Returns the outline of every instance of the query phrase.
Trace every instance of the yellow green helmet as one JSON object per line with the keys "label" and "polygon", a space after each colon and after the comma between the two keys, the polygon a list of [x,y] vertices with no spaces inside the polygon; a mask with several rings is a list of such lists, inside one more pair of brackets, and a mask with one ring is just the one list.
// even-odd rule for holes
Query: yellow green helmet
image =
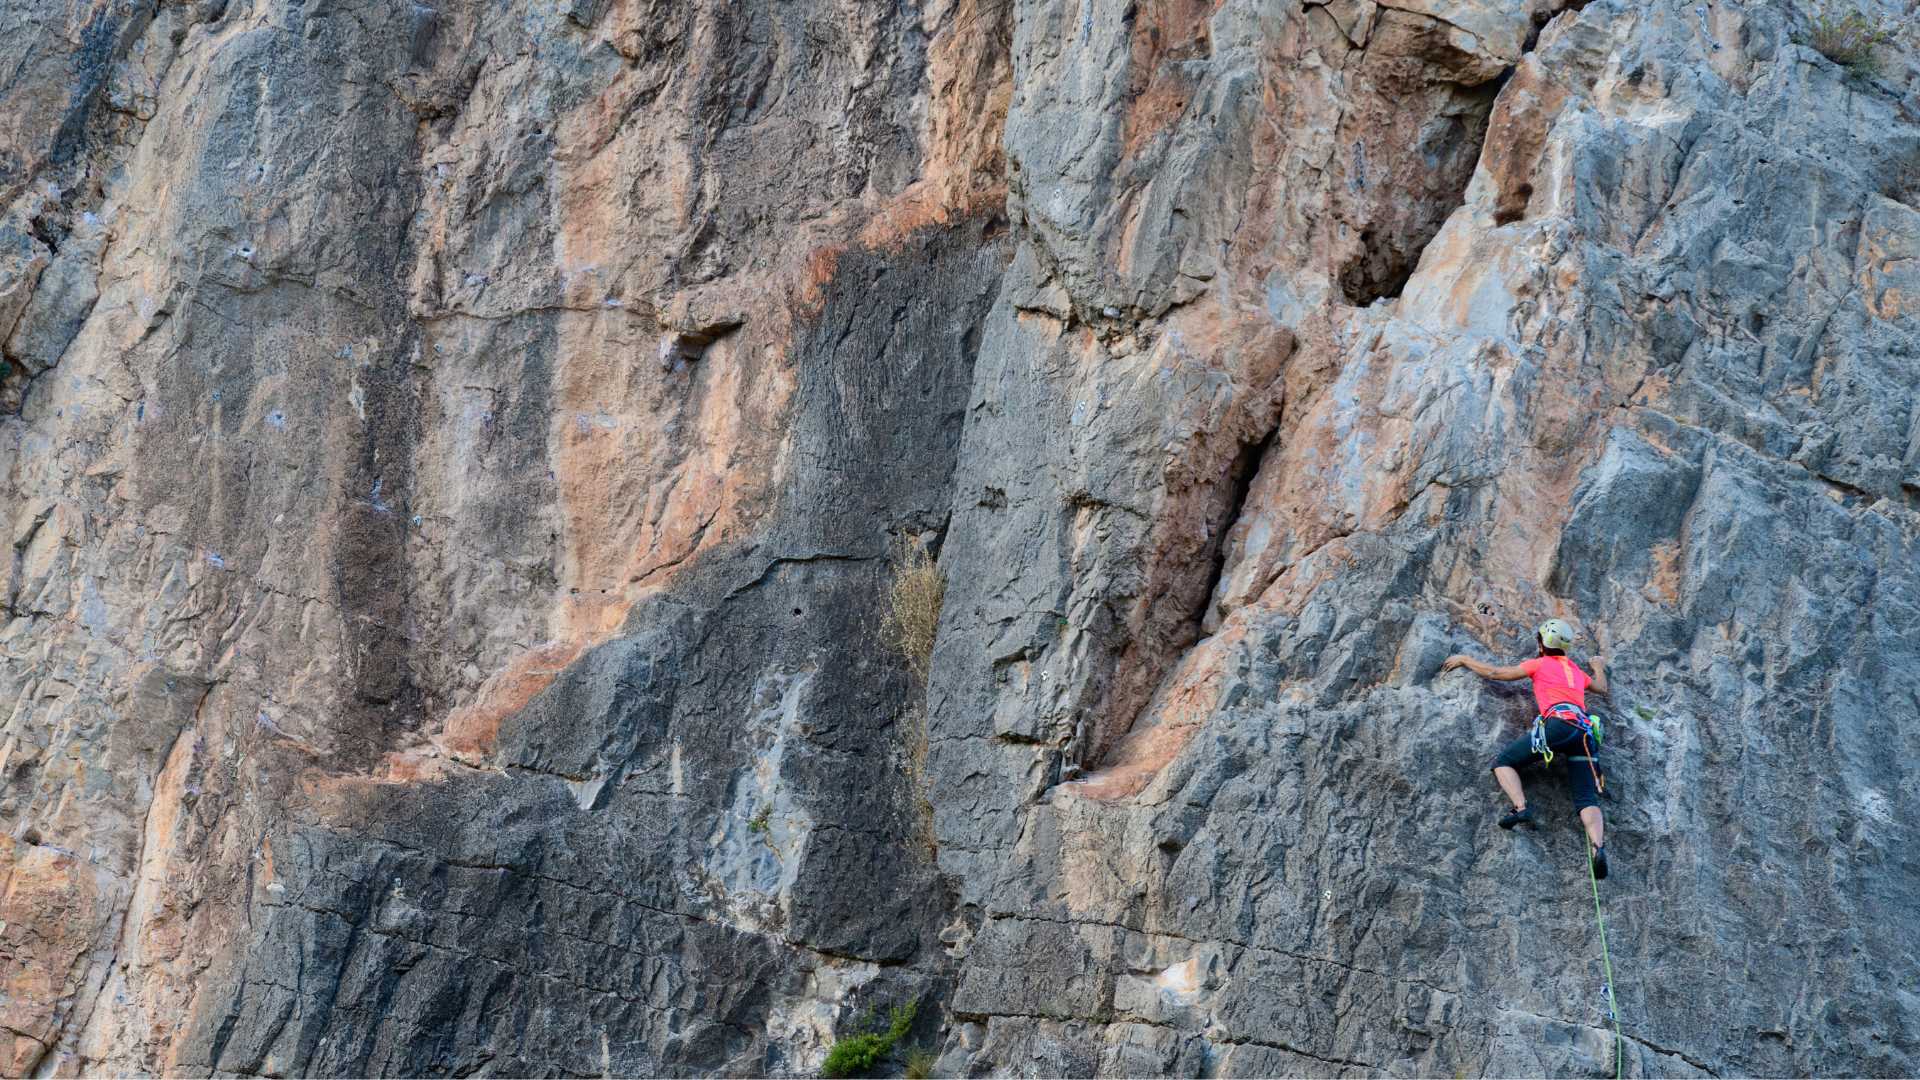
{"label": "yellow green helmet", "polygon": [[1542,647],[1553,649],[1567,649],[1574,643],[1575,635],[1570,626],[1559,618],[1545,620],[1537,629],[1537,637]]}

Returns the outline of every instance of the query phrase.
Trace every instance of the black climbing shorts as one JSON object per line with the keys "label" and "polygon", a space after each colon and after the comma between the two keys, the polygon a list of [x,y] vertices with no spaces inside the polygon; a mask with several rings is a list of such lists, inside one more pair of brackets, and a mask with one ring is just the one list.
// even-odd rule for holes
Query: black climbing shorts
{"label": "black climbing shorts", "polygon": [[[1546,740],[1555,757],[1550,768],[1565,770],[1567,786],[1576,809],[1599,806],[1599,792],[1595,775],[1604,776],[1604,770],[1599,760],[1598,747],[1593,747],[1589,739],[1584,746],[1581,729],[1563,720],[1549,718],[1546,722]],[[1530,732],[1509,743],[1495,759],[1493,767],[1507,766],[1521,771],[1543,764],[1542,757],[1532,752]],[[1571,759],[1591,753],[1596,760],[1591,762]]]}

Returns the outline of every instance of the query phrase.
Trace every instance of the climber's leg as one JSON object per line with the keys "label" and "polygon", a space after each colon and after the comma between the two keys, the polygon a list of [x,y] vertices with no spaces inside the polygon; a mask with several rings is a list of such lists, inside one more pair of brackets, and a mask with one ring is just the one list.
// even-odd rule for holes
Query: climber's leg
{"label": "climber's leg", "polygon": [[1526,809],[1526,804],[1522,782],[1516,769],[1508,766],[1494,766],[1493,772],[1498,784],[1509,799],[1516,811]]}
{"label": "climber's leg", "polygon": [[1599,806],[1599,785],[1602,775],[1599,760],[1576,752],[1566,764],[1569,790],[1587,835],[1595,878],[1605,879],[1608,873],[1608,864],[1604,846],[1604,815]]}
{"label": "climber's leg", "polygon": [[1530,739],[1524,736],[1506,746],[1493,763],[1492,770],[1496,780],[1514,808],[1512,812],[1499,819],[1501,827],[1510,829],[1517,825],[1532,820],[1531,812],[1527,807],[1524,791],[1518,770],[1532,759]]}
{"label": "climber's leg", "polygon": [[1602,810],[1597,806],[1590,806],[1580,810],[1580,818],[1585,828],[1590,844],[1596,848],[1604,846],[1604,820]]}
{"label": "climber's leg", "polygon": [[1583,823],[1591,844],[1596,847],[1604,845],[1604,819],[1599,804],[1599,764],[1597,760],[1570,757],[1566,764],[1569,793]]}

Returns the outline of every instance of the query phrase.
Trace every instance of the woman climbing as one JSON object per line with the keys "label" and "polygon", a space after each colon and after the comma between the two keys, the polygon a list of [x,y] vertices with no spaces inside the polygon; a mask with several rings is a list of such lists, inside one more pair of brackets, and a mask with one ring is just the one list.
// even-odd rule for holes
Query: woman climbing
{"label": "woman climbing", "polygon": [[1588,836],[1594,877],[1605,878],[1609,870],[1604,849],[1604,818],[1598,803],[1605,777],[1598,758],[1599,740],[1594,721],[1585,710],[1585,689],[1590,686],[1601,694],[1609,694],[1604,657],[1591,657],[1594,672],[1591,678],[1565,655],[1575,638],[1572,629],[1560,619],[1549,619],[1537,628],[1538,657],[1513,666],[1492,666],[1463,655],[1450,656],[1443,664],[1442,672],[1464,667],[1485,678],[1506,682],[1530,677],[1539,711],[1530,734],[1514,740],[1496,757],[1492,771],[1514,808],[1498,821],[1505,830],[1533,820],[1517,770],[1531,763],[1550,764],[1556,756],[1564,756],[1569,789]]}

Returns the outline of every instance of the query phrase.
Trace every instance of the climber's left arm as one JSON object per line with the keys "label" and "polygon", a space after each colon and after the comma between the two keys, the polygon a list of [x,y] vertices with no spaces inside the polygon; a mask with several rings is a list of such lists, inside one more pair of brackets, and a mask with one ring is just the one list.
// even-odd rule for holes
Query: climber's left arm
{"label": "climber's left arm", "polygon": [[1531,669],[1525,664],[1502,666],[1489,665],[1460,653],[1448,658],[1442,665],[1442,672],[1464,667],[1482,677],[1497,681],[1513,681],[1526,678],[1531,675]]}

